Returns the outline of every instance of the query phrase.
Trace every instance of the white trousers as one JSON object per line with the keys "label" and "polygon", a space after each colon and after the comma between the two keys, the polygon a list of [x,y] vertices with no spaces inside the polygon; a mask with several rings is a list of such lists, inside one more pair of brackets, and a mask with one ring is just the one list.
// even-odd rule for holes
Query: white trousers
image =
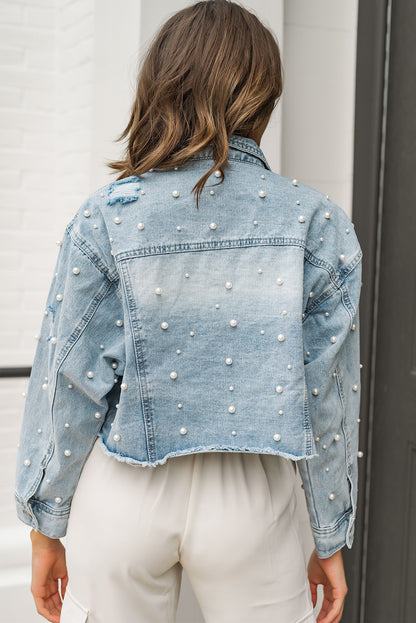
{"label": "white trousers", "polygon": [[168,459],[166,464],[153,467],[131,466],[105,454],[96,443],[85,465],[73,499],[66,541],[69,582],[61,614],[62,623],[174,623],[182,576],[182,567],[186,571],[206,623],[315,623],[304,556],[296,521],[295,473],[292,462],[278,456],[224,452],[192,454]]}

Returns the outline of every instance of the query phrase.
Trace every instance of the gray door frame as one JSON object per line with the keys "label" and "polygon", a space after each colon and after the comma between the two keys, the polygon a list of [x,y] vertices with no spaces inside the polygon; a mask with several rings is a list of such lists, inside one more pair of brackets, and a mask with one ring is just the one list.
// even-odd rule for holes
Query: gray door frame
{"label": "gray door frame", "polygon": [[371,477],[372,432],[373,426],[378,300],[384,171],[385,130],[387,109],[387,99],[391,0],[363,0],[359,2],[357,34],[354,158],[352,218],[363,250],[363,286],[360,304],[360,325],[362,374],[361,379],[361,403],[360,448],[365,454],[359,461],[358,512],[353,550],[344,549],[343,554],[349,591],[344,610],[343,623],[364,623],[368,533],[368,523]]}

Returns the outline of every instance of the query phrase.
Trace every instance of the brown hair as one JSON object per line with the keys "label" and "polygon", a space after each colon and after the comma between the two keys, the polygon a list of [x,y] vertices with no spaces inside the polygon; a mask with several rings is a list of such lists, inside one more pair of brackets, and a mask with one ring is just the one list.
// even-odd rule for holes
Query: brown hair
{"label": "brown hair", "polygon": [[174,14],[164,23],[154,39],[144,59],[137,83],[137,90],[129,121],[123,133],[115,140],[120,141],[128,137],[124,160],[110,162],[106,165],[121,172],[117,180],[133,175],[138,176],[152,168],[166,169],[183,164],[191,156],[211,145],[214,165],[193,187],[197,202],[210,175],[218,168],[221,172],[221,184],[224,180],[223,166],[228,167],[228,138],[233,134],[247,137],[264,129],[282,93],[283,83],[281,60],[277,38],[259,20],[255,15],[237,3],[226,0],[204,0],[196,3]]}

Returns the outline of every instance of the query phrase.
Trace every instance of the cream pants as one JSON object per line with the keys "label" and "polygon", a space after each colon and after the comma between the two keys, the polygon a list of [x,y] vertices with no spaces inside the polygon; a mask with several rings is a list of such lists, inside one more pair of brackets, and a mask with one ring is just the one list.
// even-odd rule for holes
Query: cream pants
{"label": "cream pants", "polygon": [[278,456],[224,452],[192,454],[168,459],[166,464],[153,467],[131,466],[105,454],[96,443],[85,465],[73,499],[66,540],[69,583],[62,610],[60,623],[174,623],[182,576],[182,567],[186,570],[206,623],[315,623],[304,557],[296,522],[295,474],[292,462]]}

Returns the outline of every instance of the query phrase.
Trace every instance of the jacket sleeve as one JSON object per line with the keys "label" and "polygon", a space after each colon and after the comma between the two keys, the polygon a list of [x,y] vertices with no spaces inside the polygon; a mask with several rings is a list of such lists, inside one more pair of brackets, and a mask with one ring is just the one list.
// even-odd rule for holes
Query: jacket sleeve
{"label": "jacket sleeve", "polygon": [[318,275],[315,292],[307,305],[303,323],[305,356],[306,401],[318,454],[313,458],[299,460],[298,465],[303,484],[315,544],[319,558],[327,558],[344,546],[352,547],[356,512],[358,468],[357,464],[360,399],[360,375],[359,302],[361,286],[361,262],[362,252],[360,248],[340,276],[317,265],[313,270]]}
{"label": "jacket sleeve", "polygon": [[[52,538],[65,536],[71,502],[81,471],[106,418],[111,417],[118,401],[120,382],[125,364],[124,345],[123,311],[118,289],[117,276],[93,247],[77,233],[77,222],[84,217],[78,214],[68,226],[64,235],[48,296],[39,339],[30,376],[22,424],[17,464],[15,495],[18,516],[22,521]],[[84,216],[90,215],[86,209]]]}

